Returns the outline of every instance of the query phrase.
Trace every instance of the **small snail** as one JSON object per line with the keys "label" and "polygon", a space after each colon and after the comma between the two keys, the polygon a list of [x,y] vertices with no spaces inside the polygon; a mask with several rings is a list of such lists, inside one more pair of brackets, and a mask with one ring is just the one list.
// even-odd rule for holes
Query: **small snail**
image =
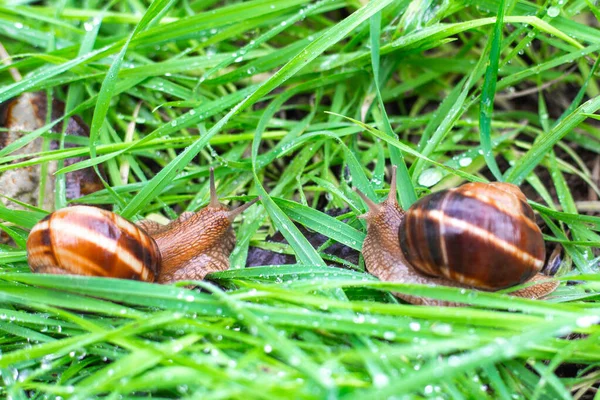
{"label": "small snail", "polygon": [[228,269],[229,257],[235,245],[235,236],[231,224],[234,218],[256,202],[258,198],[232,210],[219,203],[216,193],[212,168],[210,174],[210,203],[197,213],[185,212],[177,219],[165,225],[145,220],[136,225],[111,212],[88,206],[75,206],[55,211],[33,227],[27,241],[27,258],[32,272],[102,276],[132,279],[163,283],[169,283],[182,280],[201,280],[210,272]]}
{"label": "small snail", "polygon": [[[362,250],[367,271],[384,281],[472,288],[490,291],[503,289],[533,280],[541,282],[511,293],[516,296],[536,299],[549,294],[558,286],[558,282],[546,280],[539,272],[544,265],[545,249],[542,234],[534,219],[533,211],[522,192],[517,186],[507,183],[467,183],[457,188],[434,193],[420,199],[405,212],[399,206],[396,199],[396,170],[394,166],[388,199],[380,204],[375,203],[359,192],[358,193],[368,206],[368,212],[360,217],[367,221],[367,234]],[[444,301],[397,294],[401,298],[413,304],[430,305],[458,305]]]}

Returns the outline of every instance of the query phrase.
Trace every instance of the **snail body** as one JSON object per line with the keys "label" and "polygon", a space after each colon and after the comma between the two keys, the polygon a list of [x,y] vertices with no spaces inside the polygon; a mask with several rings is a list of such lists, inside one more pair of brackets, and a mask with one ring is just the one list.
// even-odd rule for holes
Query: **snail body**
{"label": "snail body", "polygon": [[201,280],[210,272],[228,269],[229,257],[235,245],[235,235],[230,225],[236,217],[258,200],[258,198],[233,210],[219,203],[216,193],[212,168],[210,174],[210,204],[196,213],[188,212],[166,225],[150,221],[142,221],[137,225],[111,212],[88,206],[78,206],[61,209],[49,215],[33,227],[27,240],[27,252],[28,262],[33,272],[98,276],[141,280],[150,282],[167,283],[183,280]]}
{"label": "snail body", "polygon": [[[510,294],[521,297],[538,298],[550,293],[558,286],[557,282],[545,280],[543,275],[539,274],[544,265],[545,249],[541,232],[533,219],[534,215],[523,194],[517,186],[505,183],[468,183],[457,188],[431,194],[419,200],[404,212],[395,199],[395,168],[387,201],[377,204],[359,193],[370,209],[362,216],[367,222],[367,234],[362,250],[367,271],[385,281],[391,281],[470,288],[493,291],[503,289],[534,280],[540,282]],[[398,294],[409,303],[431,305],[455,305],[442,301]]]}

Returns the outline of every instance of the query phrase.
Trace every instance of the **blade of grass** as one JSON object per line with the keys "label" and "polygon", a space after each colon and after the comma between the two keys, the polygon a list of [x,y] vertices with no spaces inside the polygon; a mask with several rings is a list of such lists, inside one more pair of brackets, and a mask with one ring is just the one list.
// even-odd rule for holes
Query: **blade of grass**
{"label": "blade of grass", "polygon": [[498,182],[504,180],[496,162],[492,146],[491,131],[491,124],[498,71],[499,60],[505,9],[505,1],[501,0],[499,7],[496,21],[494,27],[490,49],[489,58],[489,63],[485,75],[482,91],[480,105],[480,139],[486,162],[488,167]]}

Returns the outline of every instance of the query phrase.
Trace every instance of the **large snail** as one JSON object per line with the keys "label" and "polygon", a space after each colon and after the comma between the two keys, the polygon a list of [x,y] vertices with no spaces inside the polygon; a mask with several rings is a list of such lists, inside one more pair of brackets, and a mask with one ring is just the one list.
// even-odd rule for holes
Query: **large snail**
{"label": "large snail", "polygon": [[[385,281],[451,286],[493,291],[507,288],[530,281],[537,281],[532,285],[511,293],[516,296],[530,298],[540,298],[552,292],[559,284],[538,273],[544,265],[545,249],[542,234],[534,219],[533,211],[522,192],[517,186],[507,183],[467,183],[457,188],[434,193],[420,199],[405,212],[399,206],[396,199],[396,178],[394,167],[388,199],[378,205],[358,191],[368,207],[368,212],[362,216],[367,222],[367,234],[362,250],[368,272]],[[400,298],[413,304],[432,305],[455,305],[444,301],[399,294]]]}
{"label": "large snail", "polygon": [[27,256],[29,265],[33,272],[101,276],[132,279],[163,283],[168,283],[183,280],[201,280],[210,272],[228,269],[229,257],[235,245],[235,235],[230,225],[236,217],[258,200],[253,200],[231,211],[221,204],[217,198],[212,168],[210,174],[210,204],[198,212],[185,212],[177,219],[165,225],[145,220],[137,225],[111,212],[88,206],[75,206],[55,211],[33,227],[27,241]]}

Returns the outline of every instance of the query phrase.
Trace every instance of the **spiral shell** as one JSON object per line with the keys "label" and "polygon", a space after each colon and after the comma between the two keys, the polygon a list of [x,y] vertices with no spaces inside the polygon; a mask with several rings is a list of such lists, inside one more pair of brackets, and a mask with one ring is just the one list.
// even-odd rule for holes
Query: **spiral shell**
{"label": "spiral shell", "polygon": [[93,207],[83,206],[76,206],[55,211],[33,227],[27,242],[27,252],[28,262],[33,272],[99,276],[150,281],[154,281],[159,272],[161,261],[161,257],[156,241],[141,228],[114,213]]}
{"label": "spiral shell", "polygon": [[545,247],[541,231],[534,221],[534,214],[524,195],[517,186],[505,183],[468,183],[457,188],[434,193],[421,199],[408,210],[398,232],[401,249],[408,262],[419,271],[427,275],[447,278],[465,285],[488,290],[496,290],[520,284],[531,278],[543,268],[545,257]]}

